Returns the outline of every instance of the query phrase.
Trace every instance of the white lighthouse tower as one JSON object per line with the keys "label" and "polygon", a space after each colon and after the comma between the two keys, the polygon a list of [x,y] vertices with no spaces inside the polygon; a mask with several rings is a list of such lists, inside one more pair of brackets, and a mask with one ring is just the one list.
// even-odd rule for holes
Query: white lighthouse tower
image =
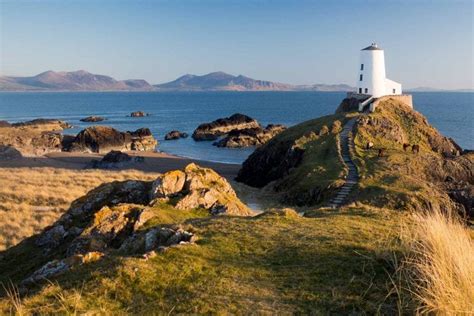
{"label": "white lighthouse tower", "polygon": [[389,95],[398,95],[402,94],[402,89],[401,84],[386,78],[384,54],[384,51],[373,42],[371,45],[361,50],[360,61],[357,84],[357,93],[363,95],[368,95],[374,98],[378,98]]}

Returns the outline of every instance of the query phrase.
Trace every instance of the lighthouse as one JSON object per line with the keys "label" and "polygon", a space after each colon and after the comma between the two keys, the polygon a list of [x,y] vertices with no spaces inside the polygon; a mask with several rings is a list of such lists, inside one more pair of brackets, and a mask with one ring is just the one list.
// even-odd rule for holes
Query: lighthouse
{"label": "lighthouse", "polygon": [[361,95],[367,95],[376,98],[389,95],[398,95],[402,94],[402,89],[401,84],[386,78],[385,64],[384,51],[373,42],[371,45],[361,50],[359,68],[357,80],[357,93]]}

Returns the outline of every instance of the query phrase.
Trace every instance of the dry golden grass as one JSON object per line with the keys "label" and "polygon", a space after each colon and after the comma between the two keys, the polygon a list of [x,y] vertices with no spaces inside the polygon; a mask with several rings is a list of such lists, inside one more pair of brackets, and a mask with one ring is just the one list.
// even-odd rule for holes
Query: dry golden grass
{"label": "dry golden grass", "polygon": [[456,218],[448,217],[438,212],[432,212],[425,214],[413,214],[413,225],[404,231],[401,237],[406,253],[406,257],[401,267],[402,273],[399,274],[405,279],[400,284],[406,283],[410,294],[415,295],[415,300],[418,304],[418,311],[422,314],[432,313],[446,315],[474,315],[474,242],[469,232]]}
{"label": "dry golden grass", "polygon": [[53,223],[69,206],[72,201],[85,194],[90,190],[105,182],[131,179],[152,180],[157,177],[157,173],[146,173],[134,170],[117,171],[95,170],[75,170],[51,168],[0,168],[0,251],[13,246],[25,238],[39,232],[45,227]]}

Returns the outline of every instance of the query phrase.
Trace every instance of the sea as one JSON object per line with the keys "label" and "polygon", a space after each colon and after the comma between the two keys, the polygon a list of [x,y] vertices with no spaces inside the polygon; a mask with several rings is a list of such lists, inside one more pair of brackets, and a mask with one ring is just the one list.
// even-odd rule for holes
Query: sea
{"label": "sea", "polygon": [[[96,124],[108,125],[123,131],[132,131],[142,127],[148,127],[159,142],[158,151],[180,156],[209,161],[229,163],[242,163],[255,148],[234,149],[214,147],[211,142],[197,142],[190,138],[168,141],[164,141],[165,134],[173,129],[191,134],[199,124],[238,113],[246,114],[256,119],[263,125],[274,123],[291,126],[310,119],[333,113],[346,95],[342,92],[76,92],[1,92],[0,97],[0,120],[15,122],[41,118],[57,118],[68,122],[74,126],[63,133],[74,134],[94,123],[83,123],[80,119],[91,115],[104,116],[107,120]],[[412,94],[415,109],[425,115],[430,123],[444,135],[452,138],[464,149],[474,149],[474,93],[468,92],[417,92]],[[130,117],[131,111],[143,111],[149,113],[148,117],[134,118]]]}

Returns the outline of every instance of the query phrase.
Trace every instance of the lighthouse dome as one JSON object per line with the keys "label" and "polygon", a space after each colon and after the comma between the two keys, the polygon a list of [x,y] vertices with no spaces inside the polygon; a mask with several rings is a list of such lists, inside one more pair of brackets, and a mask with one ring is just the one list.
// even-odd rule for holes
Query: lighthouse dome
{"label": "lighthouse dome", "polygon": [[362,49],[363,50],[384,50],[379,47],[378,46],[376,43],[372,43],[371,45]]}

